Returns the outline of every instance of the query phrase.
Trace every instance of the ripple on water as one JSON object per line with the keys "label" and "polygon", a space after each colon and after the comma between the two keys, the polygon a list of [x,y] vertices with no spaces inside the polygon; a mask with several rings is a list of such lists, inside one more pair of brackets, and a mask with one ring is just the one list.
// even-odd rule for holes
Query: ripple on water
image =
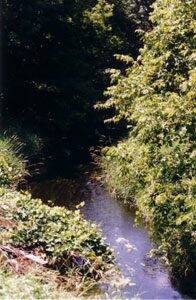
{"label": "ripple on water", "polygon": [[144,299],[183,299],[183,297],[172,285],[167,270],[165,270],[157,260],[149,262],[149,257],[147,262],[146,256],[153,246],[145,229],[142,225],[138,226],[135,226],[134,219],[134,214],[130,209],[108,195],[104,188],[98,184],[94,183],[88,182],[88,193],[86,194],[85,205],[82,210],[86,218],[99,224],[107,241],[114,250],[117,264],[123,276],[123,281],[118,283],[121,288],[121,297],[128,298],[138,297]]}
{"label": "ripple on water", "polygon": [[124,298],[129,299],[137,297],[141,299],[184,299],[189,297],[183,297],[175,288],[172,284],[167,270],[156,260],[149,259],[147,255],[154,245],[150,240],[147,232],[143,225],[135,226],[134,219],[134,212],[120,202],[111,197],[101,185],[95,182],[88,181],[86,185],[81,188],[81,186],[73,184],[75,190],[68,193],[67,185],[67,181],[59,178],[58,182],[53,180],[52,182],[40,183],[41,189],[36,185],[37,188],[33,190],[34,196],[46,199],[54,199],[55,203],[74,209],[77,204],[83,201],[86,203],[81,209],[86,218],[95,222],[100,225],[107,242],[114,250],[117,264],[122,274],[121,279],[119,278],[110,281],[110,287],[105,285],[104,286],[107,298]]}

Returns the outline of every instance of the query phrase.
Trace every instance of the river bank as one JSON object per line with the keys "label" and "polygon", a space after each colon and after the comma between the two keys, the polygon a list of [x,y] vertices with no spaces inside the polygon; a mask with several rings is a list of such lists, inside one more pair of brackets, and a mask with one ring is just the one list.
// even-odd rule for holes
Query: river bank
{"label": "river bank", "polygon": [[[19,183],[23,182],[28,172],[26,168],[26,162],[20,151],[20,144],[18,144],[16,139],[4,137],[0,139],[0,275],[1,279],[0,286],[0,297],[7,296],[17,300],[19,293],[21,297],[37,299],[43,298],[65,298],[70,292],[72,297],[77,296],[84,295],[101,280],[106,278],[109,271],[113,269],[114,265],[112,252],[108,246],[103,240],[100,232],[96,225],[84,219],[78,206],[72,211],[64,207],[58,207],[53,205],[50,198],[47,204],[37,197],[35,199],[28,190],[23,190],[19,187]],[[21,293],[21,288],[24,283],[24,293]],[[16,288],[10,292],[14,284]],[[30,290],[28,295],[28,285]]]}
{"label": "river bank", "polygon": [[149,257],[149,252],[155,246],[150,239],[148,233],[143,224],[135,226],[135,210],[110,196],[102,184],[98,181],[87,176],[83,176],[82,183],[73,185],[74,191],[68,193],[67,182],[63,179],[41,182],[32,189],[33,196],[38,196],[44,199],[53,199],[56,204],[63,205],[73,210],[80,202],[84,202],[84,206],[80,209],[86,219],[94,222],[99,225],[107,242],[113,249],[117,265],[125,281],[117,288],[111,285],[104,285],[103,290],[110,297],[119,296],[117,297],[128,298],[138,297],[144,299],[192,299],[178,290],[176,285],[173,285],[169,270],[161,264],[160,260]]}
{"label": "river bank", "polygon": [[[73,179],[55,178],[37,182],[27,185],[26,191],[17,189],[18,184],[26,174],[25,161],[13,147],[12,140],[1,140],[0,159],[2,172],[1,177],[0,195],[1,257],[1,274],[4,284],[1,295],[5,294],[15,283],[17,292],[11,296],[16,298],[21,289],[21,283],[26,286],[31,286],[31,297],[36,298],[42,297],[44,292],[51,297],[55,296],[66,297],[66,293],[71,290],[78,297],[87,295],[90,289],[90,297],[105,298],[117,298],[168,299],[192,299],[186,295],[191,293],[191,282],[187,281],[186,289],[184,293],[177,289],[177,285],[173,285],[169,270],[163,265],[159,259],[149,256],[150,251],[154,246],[143,223],[135,225],[135,209],[111,196],[103,185],[101,173],[90,167],[83,168]],[[120,276],[116,274],[106,274],[114,260],[120,272]],[[100,228],[105,239],[103,241],[98,227]],[[58,287],[59,283],[62,288],[60,292]],[[31,266],[37,273],[32,272]],[[109,249],[113,248],[113,254]]]}

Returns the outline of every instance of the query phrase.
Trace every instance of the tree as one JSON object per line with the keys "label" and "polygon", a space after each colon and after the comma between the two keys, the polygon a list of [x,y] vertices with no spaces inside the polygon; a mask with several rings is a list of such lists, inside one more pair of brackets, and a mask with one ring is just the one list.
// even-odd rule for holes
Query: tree
{"label": "tree", "polygon": [[156,0],[153,6],[154,10],[150,18],[154,28],[144,35],[144,46],[140,51],[140,56],[135,60],[127,56],[119,56],[121,60],[128,62],[131,66],[123,73],[118,70],[111,70],[112,85],[106,92],[108,99],[101,107],[112,107],[116,108],[116,115],[109,120],[117,122],[121,119],[125,119],[131,129],[128,139],[107,150],[105,164],[109,175],[106,180],[113,185],[121,196],[137,204],[141,213],[149,222],[152,234],[161,245],[162,253],[166,253],[173,269],[181,276],[194,273],[195,247],[195,210],[194,189],[195,181],[194,177],[195,171],[194,159],[195,119],[195,110],[194,106],[196,77],[194,66],[194,35],[195,21],[194,17],[195,5],[193,0],[186,1],[178,0],[173,1],[165,0]]}
{"label": "tree", "polygon": [[[135,51],[139,42],[139,36],[134,33],[135,27],[125,14],[120,16],[121,20],[118,26],[119,10],[115,1],[97,0],[92,1],[82,0],[63,1],[63,0],[26,1],[5,0],[3,6],[3,58],[5,62],[4,73],[3,95],[5,99],[4,110],[5,120],[13,123],[16,128],[16,123],[20,123],[20,127],[35,131],[45,142],[45,155],[63,158],[70,162],[75,159],[95,142],[95,133],[101,126],[101,116],[95,116],[93,105],[97,99],[101,98],[106,82],[104,73],[105,69],[116,65],[113,55],[126,49],[126,53]],[[132,33],[133,38],[127,42]],[[130,34],[128,29],[133,29]]]}

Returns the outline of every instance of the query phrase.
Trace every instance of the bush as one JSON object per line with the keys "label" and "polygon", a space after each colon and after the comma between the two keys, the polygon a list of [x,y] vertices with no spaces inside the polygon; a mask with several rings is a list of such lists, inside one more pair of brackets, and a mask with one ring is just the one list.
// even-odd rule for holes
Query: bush
{"label": "bush", "polygon": [[0,136],[0,185],[5,185],[10,186],[17,185],[24,177],[27,173],[25,167],[25,161],[23,157],[21,156],[20,152],[21,144],[20,144],[15,136],[8,138]]}
{"label": "bush", "polygon": [[2,188],[0,190],[0,202],[2,210],[2,214],[3,218],[13,222],[16,226],[9,230],[5,230],[2,236],[4,243],[8,243],[14,246],[33,251],[38,249],[47,259],[49,265],[58,269],[61,273],[65,274],[71,270],[75,270],[76,273],[82,275],[83,279],[88,278],[94,278],[98,279],[102,277],[104,271],[106,271],[112,261],[112,254],[110,250],[103,241],[97,227],[93,224],[83,219],[79,210],[73,211],[58,207],[52,207],[42,204],[41,200],[37,199],[32,199],[30,193],[22,193]]}
{"label": "bush", "polygon": [[151,21],[155,27],[144,36],[145,45],[136,61],[129,58],[119,57],[133,64],[123,73],[112,71],[112,80],[113,84],[106,93],[109,98],[102,107],[115,107],[117,114],[112,120],[117,121],[124,118],[131,128],[129,138],[116,146],[105,150],[103,161],[107,182],[114,191],[126,200],[137,205],[141,214],[147,220],[153,236],[158,242],[162,251],[169,261],[172,268],[181,276],[191,273],[195,273],[195,249],[196,237],[195,218],[196,214],[195,205],[195,163],[194,138],[195,112],[194,108],[195,96],[196,75],[194,68],[194,1],[181,1],[157,0],[154,4],[154,11],[151,16]]}

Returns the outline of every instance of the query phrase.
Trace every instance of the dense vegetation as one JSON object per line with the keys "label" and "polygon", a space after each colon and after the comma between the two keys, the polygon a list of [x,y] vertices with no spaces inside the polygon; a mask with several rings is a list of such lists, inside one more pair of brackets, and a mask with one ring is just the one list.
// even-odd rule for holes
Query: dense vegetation
{"label": "dense vegetation", "polygon": [[[114,58],[115,53],[130,53],[136,57],[142,41],[136,29],[146,30],[150,26],[148,19],[151,1],[97,0],[90,1],[84,0],[65,1],[61,0],[25,1],[5,0],[1,6],[2,28],[1,32],[2,44],[2,77],[0,97],[0,128],[1,132],[0,143],[0,235],[1,245],[8,245],[12,251],[22,249],[47,260],[47,268],[38,272],[42,273],[41,278],[30,271],[18,278],[8,271],[11,260],[20,270],[21,261],[6,249],[1,248],[1,270],[0,277],[5,286],[1,288],[1,296],[8,295],[7,289],[16,286],[16,292],[9,295],[14,297],[18,295],[26,297],[26,292],[21,293],[22,284],[30,286],[29,297],[41,297],[45,291],[45,297],[53,298],[60,296],[56,290],[60,276],[69,283],[64,286],[73,289],[83,287],[87,283],[94,283],[104,276],[105,272],[110,266],[112,258],[110,251],[101,239],[98,229],[92,224],[84,220],[78,210],[74,212],[42,204],[41,200],[33,199],[31,195],[18,190],[26,175],[34,175],[37,169],[42,170],[38,164],[44,160],[44,169],[49,162],[53,173],[60,174],[61,169],[72,169],[74,165],[84,161],[84,154],[88,153],[90,146],[103,141],[103,134],[112,132],[110,124],[106,129],[102,121],[104,113],[97,114],[92,107],[101,96],[107,84],[105,69],[119,65]],[[49,274],[52,269],[52,276],[57,277],[57,282],[51,285],[43,285],[43,273]],[[57,270],[57,275],[53,275],[53,269]],[[55,292],[51,292],[53,285]]]}
{"label": "dense vegetation", "polygon": [[[195,167],[195,108],[194,104],[196,85],[195,60],[195,4],[193,0],[44,0],[4,0],[2,6],[2,77],[0,99],[0,246],[8,246],[12,249],[22,249],[47,261],[47,266],[43,267],[47,274],[56,270],[55,278],[70,282],[66,286],[71,289],[86,282],[94,283],[102,277],[110,266],[112,259],[111,252],[102,240],[98,229],[92,224],[84,220],[79,211],[71,212],[67,209],[46,205],[19,189],[19,185],[29,173],[33,175],[37,168],[41,171],[39,163],[44,159],[44,168],[49,163],[53,173],[61,175],[61,169],[69,174],[74,166],[84,162],[93,145],[110,145],[104,148],[101,162],[105,180],[110,190],[124,201],[134,205],[138,208],[138,217],[145,219],[152,237],[157,242],[160,255],[168,264],[173,272],[181,278],[195,275],[196,244]],[[7,262],[2,269],[0,275],[8,286],[12,286],[13,274],[6,274]],[[0,263],[4,264],[4,251],[1,247]],[[28,272],[20,280],[29,281]],[[45,287],[50,298],[51,286]],[[43,295],[44,284],[39,290],[38,294]],[[111,85],[106,74],[110,73]],[[124,139],[116,143],[120,137]]]}
{"label": "dense vegetation", "polygon": [[[101,121],[102,115],[94,112],[92,105],[102,97],[102,92],[107,83],[104,73],[106,69],[116,65],[113,55],[117,53],[131,53],[136,56],[141,42],[139,34],[134,31],[138,28],[144,30],[149,26],[147,18],[151,1],[115,0],[108,1],[104,0],[96,0],[90,1],[84,0],[62,1],[64,0],[25,1],[5,0],[2,6],[3,24],[2,38],[3,46],[3,79],[1,99],[1,124],[6,130],[11,127],[14,134],[21,134],[22,127],[22,138],[24,143],[24,130],[26,139],[30,135],[36,137],[36,142],[42,140],[41,144],[44,157],[50,160],[57,158],[64,161],[64,166],[73,165],[74,162],[80,162],[89,147],[104,137],[105,130]],[[57,169],[57,160],[54,164]]]}
{"label": "dense vegetation", "polygon": [[[44,286],[41,283],[45,273],[57,280],[61,277],[66,288],[78,292],[89,286],[93,285],[105,276],[106,271],[110,269],[112,265],[113,258],[111,250],[105,244],[102,239],[97,226],[83,219],[79,209],[72,211],[62,208],[45,205],[38,199],[33,199],[29,193],[16,191],[14,188],[23,177],[25,173],[25,160],[14,151],[18,151],[17,140],[1,139],[0,158],[0,220],[0,252],[1,270],[0,276],[8,287],[14,280],[14,275],[9,273],[6,275],[6,265],[20,273],[26,263],[31,266],[31,257],[35,258],[33,262],[38,264],[38,272],[43,275],[37,276],[26,269],[26,274],[23,279],[15,277],[15,284],[19,286],[13,295],[16,297],[19,288],[21,288],[20,281],[27,280],[31,276],[38,285],[37,299],[42,294]],[[52,279],[55,289],[56,296],[58,294],[57,283]],[[51,292],[52,287],[45,285],[46,292]],[[44,268],[39,271],[40,261],[43,262]],[[0,291],[0,295],[5,294],[5,286],[3,291]],[[56,270],[55,274],[50,275],[51,270]],[[35,284],[31,283],[33,289]]]}
{"label": "dense vegetation", "polygon": [[195,152],[194,148],[195,132],[195,111],[194,104],[195,100],[196,74],[194,69],[195,23],[195,4],[193,0],[187,1],[177,0],[173,1],[165,0],[157,0],[153,6],[154,10],[150,18],[154,29],[146,33],[144,39],[144,46],[140,51],[139,57],[135,61],[130,57],[118,57],[130,64],[124,73],[117,70],[111,70],[112,85],[108,89],[106,93],[108,99],[104,105],[98,105],[107,108],[113,107],[117,110],[115,116],[108,121],[117,122],[121,119],[125,119],[130,129],[129,137],[115,146],[104,149],[103,167],[106,181],[112,190],[124,200],[136,204],[141,215],[146,219],[153,237],[158,242],[161,251],[169,262],[173,270],[180,276],[195,274],[196,246],[196,235],[195,176]]}

